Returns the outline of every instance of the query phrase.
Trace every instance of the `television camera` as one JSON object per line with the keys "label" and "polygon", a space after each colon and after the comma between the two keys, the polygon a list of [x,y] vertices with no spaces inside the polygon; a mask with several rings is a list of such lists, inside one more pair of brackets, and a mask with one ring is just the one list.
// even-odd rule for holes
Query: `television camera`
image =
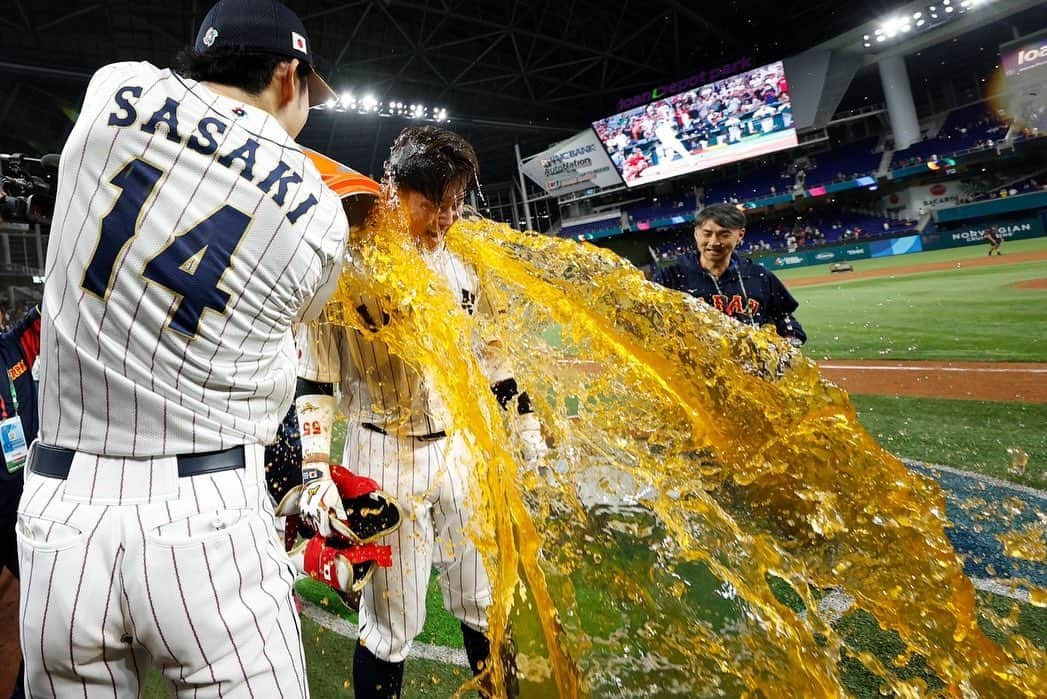
{"label": "television camera", "polygon": [[33,158],[18,154],[0,154],[0,221],[49,224],[54,210],[59,157],[53,154],[45,155],[40,158]]}

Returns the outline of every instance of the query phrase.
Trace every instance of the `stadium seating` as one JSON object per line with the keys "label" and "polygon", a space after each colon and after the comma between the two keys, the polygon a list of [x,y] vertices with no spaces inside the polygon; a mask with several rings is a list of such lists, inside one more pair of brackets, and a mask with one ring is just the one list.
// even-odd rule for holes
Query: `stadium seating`
{"label": "stadium seating", "polygon": [[697,208],[697,198],[693,195],[671,197],[662,201],[654,200],[653,206],[646,203],[627,208],[626,212],[628,219],[629,229],[634,231],[650,230],[688,223],[694,221],[694,214]]}
{"label": "stadium seating", "polygon": [[948,115],[942,127],[936,136],[914,144],[905,149],[897,151],[892,155],[891,169],[898,168],[929,160],[936,156],[952,155],[960,152],[988,146],[1004,137],[1008,128],[990,114],[987,107],[983,102],[952,111]]}
{"label": "stadium seating", "polygon": [[875,153],[876,137],[848,144],[834,144],[829,151],[809,156],[814,165],[806,170],[806,187],[821,185],[839,181],[852,180],[861,176],[874,174],[878,168],[882,153]]}
{"label": "stadium seating", "polygon": [[566,225],[560,231],[559,236],[579,240],[590,240],[618,235],[624,232],[621,225],[620,216],[616,218],[573,225]]}
{"label": "stadium seating", "polygon": [[997,187],[988,188],[983,191],[961,195],[959,203],[969,203],[1025,194],[1047,190],[1047,185],[1043,184],[1044,176],[1035,177],[1029,177],[1020,181]]}
{"label": "stadium seating", "polygon": [[732,181],[717,182],[706,186],[705,191],[705,203],[730,202],[744,202],[750,200],[791,193],[795,180],[793,176],[781,173],[776,165],[763,171]]}

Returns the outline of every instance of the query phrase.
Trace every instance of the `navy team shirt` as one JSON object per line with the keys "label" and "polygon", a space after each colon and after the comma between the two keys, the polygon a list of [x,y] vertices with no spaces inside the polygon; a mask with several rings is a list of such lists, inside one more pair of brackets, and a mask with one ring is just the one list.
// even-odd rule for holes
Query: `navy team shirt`
{"label": "navy team shirt", "polygon": [[755,326],[773,324],[780,337],[793,339],[801,343],[806,342],[807,336],[799,322],[792,316],[799,304],[776,276],[762,265],[733,253],[728,269],[718,279],[702,268],[697,253],[688,253],[680,257],[677,263],[655,273],[652,280],[666,287],[689,293],[738,321]]}

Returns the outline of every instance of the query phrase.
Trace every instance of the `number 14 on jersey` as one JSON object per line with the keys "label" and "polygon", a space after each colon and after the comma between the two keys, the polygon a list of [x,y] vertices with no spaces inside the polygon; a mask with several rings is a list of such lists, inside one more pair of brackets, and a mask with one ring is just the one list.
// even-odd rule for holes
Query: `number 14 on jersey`
{"label": "number 14 on jersey", "polygon": [[[206,308],[224,314],[230,298],[230,294],[219,287],[219,282],[231,264],[231,256],[251,223],[249,216],[229,205],[225,205],[174,237],[146,263],[141,273],[145,278],[166,288],[179,298],[168,325],[172,330],[191,338],[197,334],[201,314]],[[140,159],[134,159],[122,168],[109,182],[122,191],[109,213],[102,219],[100,235],[96,249],[84,273],[82,288],[103,300],[107,298],[119,270],[117,261],[137,232],[143,209],[164,173],[158,168]]]}

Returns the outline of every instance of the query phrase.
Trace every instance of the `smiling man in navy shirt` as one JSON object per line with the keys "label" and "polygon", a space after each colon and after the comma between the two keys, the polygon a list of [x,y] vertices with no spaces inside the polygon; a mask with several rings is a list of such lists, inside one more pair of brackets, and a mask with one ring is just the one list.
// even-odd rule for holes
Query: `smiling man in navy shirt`
{"label": "smiling man in navy shirt", "polygon": [[684,255],[673,265],[657,272],[653,280],[664,286],[692,294],[736,320],[757,327],[772,323],[778,334],[797,346],[806,342],[807,336],[799,322],[792,316],[799,304],[776,276],[762,265],[739,256],[735,251],[744,237],[746,222],[745,214],[732,204],[714,204],[703,209],[697,214],[694,234],[697,250]]}

